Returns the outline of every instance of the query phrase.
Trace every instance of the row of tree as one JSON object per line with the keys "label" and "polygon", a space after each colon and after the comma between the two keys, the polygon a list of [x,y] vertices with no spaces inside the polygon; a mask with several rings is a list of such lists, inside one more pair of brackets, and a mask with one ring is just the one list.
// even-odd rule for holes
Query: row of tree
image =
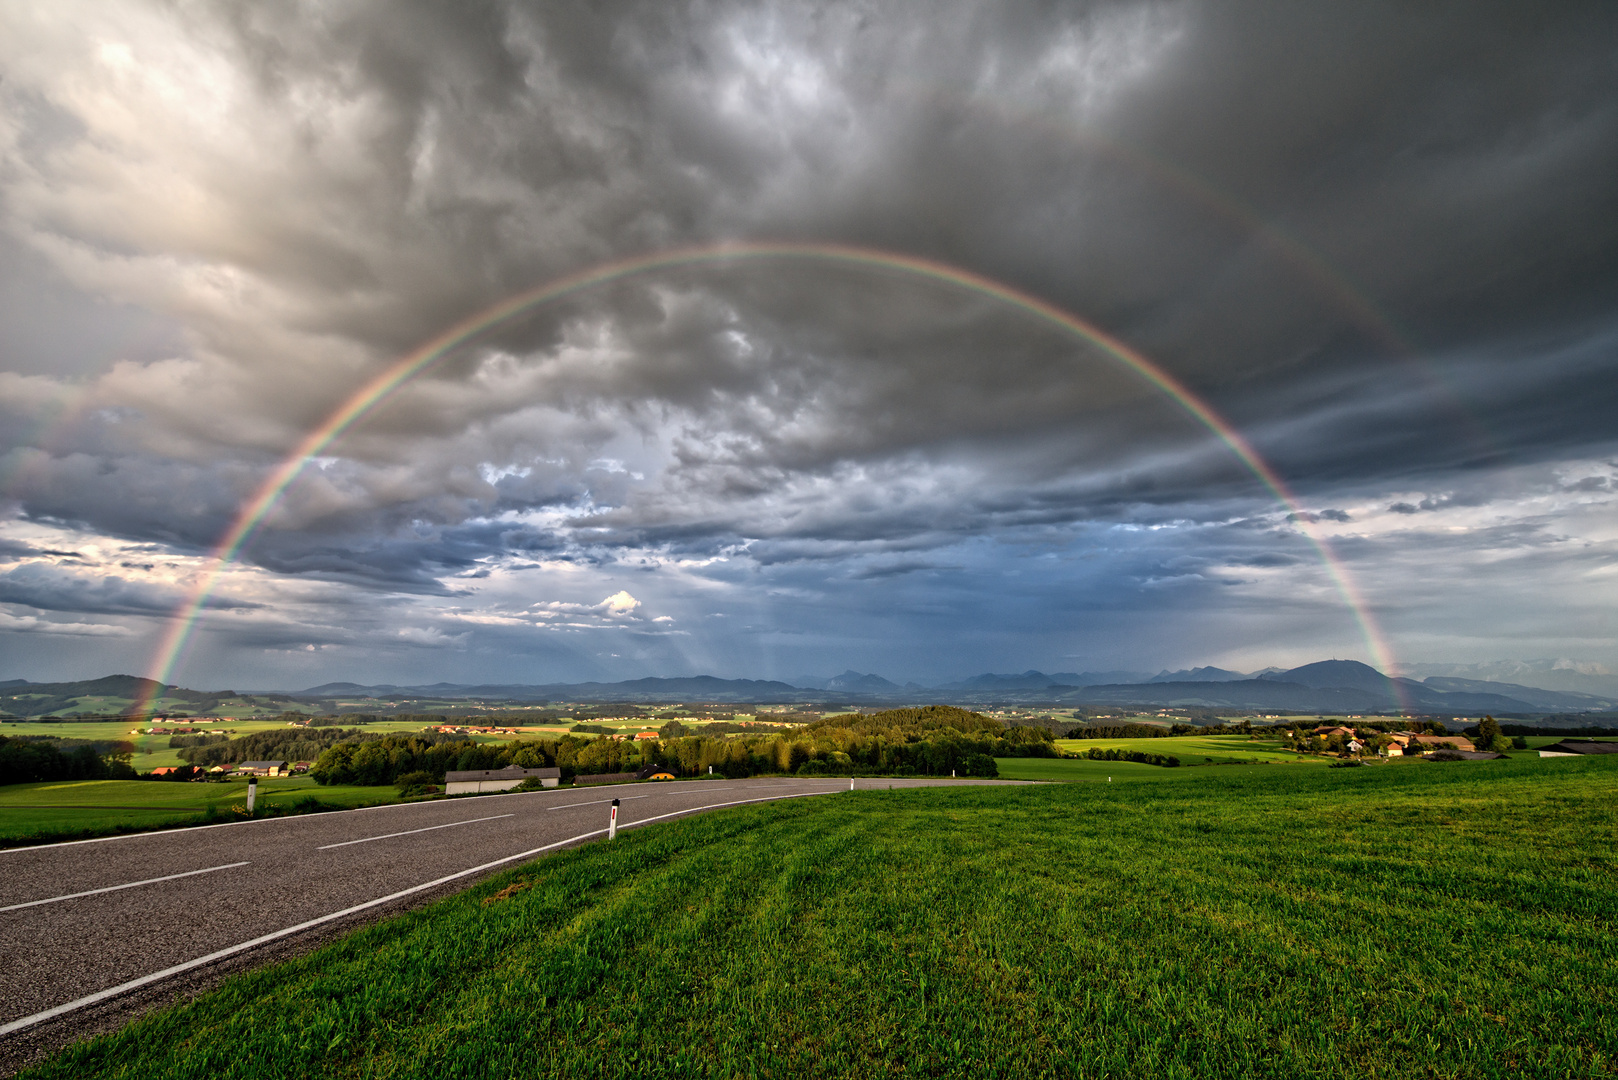
{"label": "row of tree", "polygon": [[1125,761],[1167,767],[1179,767],[1181,763],[1177,756],[1161,754],[1137,750],[1111,748],[1107,749],[1093,748],[1083,752],[1081,756],[1095,761]]}
{"label": "row of tree", "polygon": [[130,763],[134,748],[129,742],[98,743],[25,736],[15,737],[0,736],[0,785],[44,781],[119,779],[134,779],[136,774]]}
{"label": "row of tree", "polygon": [[1070,739],[1086,740],[1091,739],[1138,739],[1171,737],[1175,733],[1169,729],[1160,725],[1140,723],[1109,724],[1103,723],[1090,723],[1068,729],[1063,737]]}
{"label": "row of tree", "polygon": [[443,736],[401,734],[378,737],[353,734],[322,749],[311,773],[320,783],[390,784],[409,774],[426,773],[441,783],[446,772],[484,769],[558,767],[565,776],[626,772],[654,764],[684,776],[716,774],[734,778],[764,774],[835,775],[869,774],[994,776],[996,756],[1058,757],[1049,731],[1018,727],[1010,728],[991,718],[945,705],[878,713],[836,715],[796,729],[723,735],[687,734],[637,742],[609,737],[587,738],[571,734],[555,739],[520,740],[504,743],[480,743]]}
{"label": "row of tree", "polygon": [[327,748],[342,741],[354,739],[377,739],[383,737],[375,734],[367,735],[358,729],[288,727],[259,732],[222,741],[182,747],[177,750],[181,760],[205,769],[217,765],[228,765],[250,760],[313,760]]}

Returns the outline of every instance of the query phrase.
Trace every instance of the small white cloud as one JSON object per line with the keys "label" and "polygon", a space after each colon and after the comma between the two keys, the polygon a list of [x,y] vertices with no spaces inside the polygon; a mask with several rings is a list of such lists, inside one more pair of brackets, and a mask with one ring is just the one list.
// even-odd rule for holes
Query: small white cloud
{"label": "small white cloud", "polygon": [[659,616],[652,619],[652,622],[657,623],[671,623],[675,621],[673,617],[668,616]]}
{"label": "small white cloud", "polygon": [[619,592],[610,596],[596,606],[614,615],[627,615],[641,606],[641,602],[626,591],[620,590]]}

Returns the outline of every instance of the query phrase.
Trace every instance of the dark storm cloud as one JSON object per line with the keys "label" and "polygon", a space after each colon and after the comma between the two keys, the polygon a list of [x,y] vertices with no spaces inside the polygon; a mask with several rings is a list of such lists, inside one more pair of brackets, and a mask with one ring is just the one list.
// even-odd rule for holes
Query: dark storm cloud
{"label": "dark storm cloud", "polygon": [[[115,574],[87,572],[33,561],[0,573],[0,603],[21,604],[41,610],[106,614],[167,615],[174,611],[181,599],[176,591],[129,579]],[[220,596],[209,598],[208,607],[220,609],[249,609],[258,605],[239,599]]]}
{"label": "dark storm cloud", "polygon": [[[1381,514],[1432,519],[1502,499],[1500,469],[1611,455],[1618,368],[1618,15],[1609,4],[1479,5],[1463,11],[1389,4],[942,4],[357,2],[96,9],[13,15],[0,98],[15,126],[0,173],[0,281],[37,282],[0,302],[0,340],[16,342],[0,373],[0,475],[21,519],[202,552],[221,535],[277,459],[386,363],[451,323],[536,283],[617,257],[726,239],[795,239],[865,245],[948,261],[1050,299],[1140,349],[1227,414],[1309,504],[1304,521],[1375,529]],[[778,261],[672,269],[593,289],[499,327],[400,391],[302,475],[242,554],[267,571],[422,597],[457,595],[516,554],[596,569],[734,554],[737,564],[884,584],[953,577],[971,537],[1024,535],[1033,548],[1118,523],[1153,528],[1153,557],[1120,577],[1155,589],[1216,588],[1226,566],[1279,570],[1273,551],[1207,551],[1213,529],[1269,535],[1271,498],[1222,443],[1103,352],[997,301],[879,268]],[[1554,481],[1572,494],[1609,491],[1595,475]]]}

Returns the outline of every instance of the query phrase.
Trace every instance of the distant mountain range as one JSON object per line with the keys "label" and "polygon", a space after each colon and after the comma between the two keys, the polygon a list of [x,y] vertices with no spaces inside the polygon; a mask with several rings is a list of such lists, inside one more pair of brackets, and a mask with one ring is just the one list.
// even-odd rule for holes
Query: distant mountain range
{"label": "distant mountain range", "polygon": [[[371,702],[399,709],[419,700],[427,711],[433,702],[472,700],[491,702],[580,702],[855,705],[900,703],[1007,704],[1120,707],[1233,709],[1301,713],[1370,713],[1403,709],[1443,715],[1571,713],[1618,709],[1618,693],[1559,689],[1459,674],[1432,674],[1423,679],[1391,678],[1357,661],[1327,660],[1287,670],[1270,668],[1250,674],[1207,666],[1154,674],[1130,671],[986,674],[930,687],[911,682],[902,686],[880,675],[849,670],[828,678],[806,676],[792,681],[731,679],[703,676],[586,683],[373,685],[332,681],[289,696],[317,702]],[[81,683],[0,682],[0,707],[17,715],[39,715],[72,707],[78,698],[96,698],[109,708],[153,689],[151,681],[121,674]],[[1512,670],[1591,685],[1606,685],[1602,672],[1555,667],[1548,661],[1541,666],[1518,665]],[[233,695],[231,691],[201,692],[163,686],[162,697],[205,705]],[[1482,665],[1470,669],[1474,674],[1495,674]]]}
{"label": "distant mountain range", "polygon": [[539,685],[483,685],[363,686],[351,683],[329,683],[303,691],[296,696],[312,698],[369,697],[396,701],[407,698],[606,702],[818,703],[831,705],[898,702],[979,704],[1036,704],[1248,709],[1284,712],[1368,713],[1403,709],[1456,714],[1601,711],[1618,707],[1618,695],[1596,695],[1440,675],[1423,681],[1390,677],[1357,661],[1329,660],[1290,669],[1243,673],[1209,666],[1154,674],[1131,671],[985,674],[928,688],[911,682],[903,686],[879,675],[850,670],[829,678],[804,676],[789,682],[702,677]]}

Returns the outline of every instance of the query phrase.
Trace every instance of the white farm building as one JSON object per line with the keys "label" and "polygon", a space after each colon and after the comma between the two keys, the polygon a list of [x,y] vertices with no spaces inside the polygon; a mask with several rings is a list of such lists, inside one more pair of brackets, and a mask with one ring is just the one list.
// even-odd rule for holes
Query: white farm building
{"label": "white farm building", "polygon": [[556,767],[542,768],[522,768],[514,765],[498,770],[447,771],[445,779],[445,790],[447,795],[493,792],[511,790],[529,778],[538,779],[545,788],[558,787],[560,780],[560,769]]}

